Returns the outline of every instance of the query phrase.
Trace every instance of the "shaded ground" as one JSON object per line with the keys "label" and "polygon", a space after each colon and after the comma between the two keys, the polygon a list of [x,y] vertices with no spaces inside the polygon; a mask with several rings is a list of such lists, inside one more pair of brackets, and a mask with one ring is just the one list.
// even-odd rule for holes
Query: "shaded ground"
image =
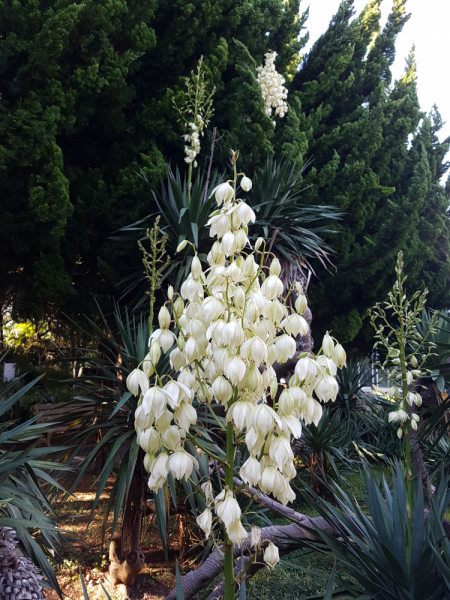
{"label": "shaded ground", "polygon": [[[87,527],[96,493],[96,475],[89,474],[82,479],[75,493],[75,498],[61,504],[59,514],[61,518],[60,526],[73,535],[72,551],[68,548],[64,550],[60,558],[55,558],[54,566],[60,586],[66,597],[76,600],[84,600],[79,573],[80,567],[91,600],[104,600],[105,596],[101,583],[104,585],[113,600],[122,598],[114,587],[105,582],[104,575],[108,566],[108,536],[105,543],[102,547],[101,530],[104,510],[108,496],[113,484],[111,477],[97,507],[92,522]],[[145,519],[143,534],[143,548],[146,566],[137,578],[132,597],[133,599],[152,600],[159,600],[165,597],[175,583],[175,574],[167,568],[160,542],[155,518],[150,516]],[[170,559],[174,557],[177,546],[171,547]],[[112,514],[108,520],[108,525],[112,525]],[[48,598],[57,597],[49,593]]]}

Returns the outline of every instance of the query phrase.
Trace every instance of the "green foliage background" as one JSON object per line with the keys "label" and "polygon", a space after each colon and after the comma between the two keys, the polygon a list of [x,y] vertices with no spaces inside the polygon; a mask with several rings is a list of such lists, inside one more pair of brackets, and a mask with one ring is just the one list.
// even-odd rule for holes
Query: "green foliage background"
{"label": "green foliage background", "polygon": [[[390,285],[397,251],[403,249],[412,289],[427,285],[430,289],[430,305],[437,308],[448,306],[450,263],[448,218],[449,187],[439,183],[449,167],[444,159],[450,142],[439,142],[437,135],[443,123],[435,107],[427,117],[420,109],[417,96],[414,54],[412,50],[402,79],[392,83],[390,69],[395,56],[395,40],[408,18],[406,0],[396,0],[386,26],[380,31],[380,0],[373,0],[354,18],[353,0],[343,0],[327,31],[319,38],[307,56],[301,54],[307,39],[307,14],[296,0],[68,0],[0,0],[0,282],[0,305],[5,309],[11,302],[17,318],[41,317],[61,310],[73,317],[96,314],[95,295],[107,309],[118,284],[139,252],[135,244],[117,244],[109,239],[114,231],[156,211],[148,184],[135,173],[141,168],[150,184],[158,185],[158,167],[164,160],[183,165],[183,124],[178,122],[171,99],[182,99],[184,80],[203,54],[208,83],[215,88],[213,126],[221,137],[215,149],[214,167],[225,171],[228,148],[240,148],[245,171],[251,176],[263,166],[267,155],[289,153],[300,168],[310,158],[313,165],[304,173],[302,203],[335,205],[347,215],[336,228],[340,234],[327,240],[338,251],[328,272],[319,266],[310,288],[316,330],[330,328],[341,341],[366,340],[366,308],[384,297]],[[265,114],[262,97],[256,81],[256,70],[268,49],[278,51],[277,68],[287,79],[289,112],[276,126]],[[207,164],[211,138],[203,138],[199,170]]]}

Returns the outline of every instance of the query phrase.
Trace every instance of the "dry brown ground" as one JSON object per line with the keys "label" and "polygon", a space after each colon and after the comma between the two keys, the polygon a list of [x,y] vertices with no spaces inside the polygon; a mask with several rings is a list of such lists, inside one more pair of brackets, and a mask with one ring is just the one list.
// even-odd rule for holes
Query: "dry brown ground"
{"label": "dry brown ground", "polygon": [[[95,476],[89,474],[82,479],[73,498],[61,504],[60,512],[61,518],[61,527],[70,532],[75,539],[72,543],[73,551],[65,550],[54,566],[60,586],[66,598],[74,600],[84,600],[79,571],[80,566],[85,581],[90,600],[104,600],[106,597],[101,584],[103,584],[113,600],[118,600],[122,597],[117,589],[105,582],[104,577],[108,564],[108,543],[102,547],[101,530],[105,505],[113,483],[110,479],[97,507],[90,526],[86,529],[96,493]],[[174,561],[178,550],[176,539],[169,547],[170,568],[167,568],[159,538],[155,517],[149,516],[145,518],[142,546],[145,557],[145,567],[136,579],[131,600],[162,600],[175,585]],[[112,524],[112,514],[108,520],[109,528]],[[48,594],[48,598],[56,599],[56,595]],[[108,533],[105,540],[109,539]]]}

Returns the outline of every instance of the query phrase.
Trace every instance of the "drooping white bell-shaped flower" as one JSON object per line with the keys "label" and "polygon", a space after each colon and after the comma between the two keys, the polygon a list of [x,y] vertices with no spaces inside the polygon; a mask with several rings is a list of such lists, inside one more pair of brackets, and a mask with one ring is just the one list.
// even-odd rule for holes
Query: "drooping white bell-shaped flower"
{"label": "drooping white bell-shaped flower", "polygon": [[244,378],[246,371],[246,366],[243,360],[237,354],[231,358],[227,360],[224,366],[224,371],[226,375],[232,384],[232,385],[236,385]]}
{"label": "drooping white bell-shaped flower", "polygon": [[211,510],[207,507],[204,512],[197,517],[196,521],[199,526],[205,534],[207,540],[211,534],[212,522],[212,514]]}
{"label": "drooping white bell-shaped flower", "polygon": [[239,520],[241,515],[241,510],[238,503],[230,490],[224,490],[225,492],[223,499],[216,496],[216,512],[221,521],[224,523],[227,528],[233,523]]}
{"label": "drooping white bell-shaped flower", "polygon": [[261,476],[261,465],[259,461],[254,457],[250,456],[245,462],[240,469],[240,478],[247,484],[251,486],[255,486],[259,483]]}
{"label": "drooping white bell-shaped flower", "polygon": [[126,383],[128,390],[135,396],[139,396],[140,392],[144,393],[148,390],[149,386],[149,382],[148,378],[143,371],[139,369],[135,369],[128,375]]}
{"label": "drooping white bell-shaped flower", "polygon": [[153,427],[151,427],[141,432],[138,436],[137,442],[146,453],[155,454],[158,452],[161,446],[161,437]]}
{"label": "drooping white bell-shaped flower", "polygon": [[279,561],[279,552],[277,547],[271,542],[270,541],[267,547],[264,552],[264,561],[268,565],[273,568]]}
{"label": "drooping white bell-shaped flower", "polygon": [[234,191],[230,184],[226,182],[215,187],[211,193],[210,197],[214,194],[218,206],[220,207],[224,202],[226,203],[230,201],[233,197]]}
{"label": "drooping white bell-shaped flower", "polygon": [[192,456],[183,450],[179,451],[175,452],[170,456],[168,464],[170,470],[174,477],[178,480],[180,480],[184,477],[187,482],[192,472],[194,465],[198,468],[198,461]]}
{"label": "drooping white bell-shaped flower", "polygon": [[248,537],[248,534],[244,528],[240,520],[238,520],[233,523],[227,527],[227,534],[230,541],[235,545],[240,545],[242,541]]}
{"label": "drooping white bell-shaped flower", "polygon": [[304,357],[299,359],[295,367],[295,371],[300,381],[305,381],[306,385],[310,385],[315,380],[317,373],[317,366],[314,360],[313,360],[308,357]]}

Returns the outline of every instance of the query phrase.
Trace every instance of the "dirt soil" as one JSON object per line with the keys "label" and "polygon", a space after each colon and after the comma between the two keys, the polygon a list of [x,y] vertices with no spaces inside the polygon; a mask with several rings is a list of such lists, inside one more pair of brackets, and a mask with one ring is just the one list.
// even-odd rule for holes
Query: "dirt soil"
{"label": "dirt soil", "polygon": [[[64,549],[60,557],[55,558],[54,567],[61,588],[66,599],[84,600],[82,585],[79,573],[80,567],[90,600],[105,600],[106,596],[102,587],[103,585],[113,600],[124,598],[119,590],[105,581],[104,576],[108,568],[108,551],[109,531],[102,547],[101,526],[108,493],[114,483],[111,477],[96,509],[91,523],[87,527],[96,493],[96,475],[86,475],[77,487],[74,497],[61,503],[60,516],[60,526],[72,535],[72,549]],[[175,557],[178,556],[177,536],[173,535],[173,540],[169,547],[169,569],[166,564],[157,528],[156,519],[152,514],[144,519],[142,547],[145,557],[145,566],[142,572],[137,576],[131,597],[132,600],[161,600],[175,587]],[[49,599],[56,600],[56,594],[50,592],[46,594]],[[107,523],[112,526],[112,514]],[[176,529],[172,522],[172,530]]]}

